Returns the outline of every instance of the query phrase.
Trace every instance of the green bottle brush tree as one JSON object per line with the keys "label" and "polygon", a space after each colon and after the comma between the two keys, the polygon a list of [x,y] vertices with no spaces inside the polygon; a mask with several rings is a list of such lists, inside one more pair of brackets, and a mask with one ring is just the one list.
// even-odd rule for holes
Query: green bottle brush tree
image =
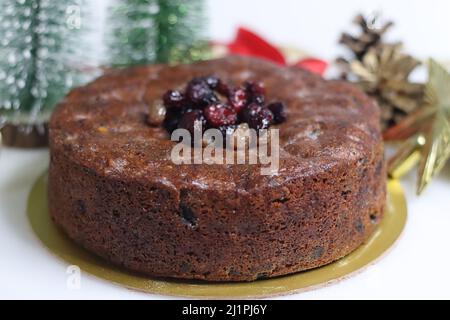
{"label": "green bottle brush tree", "polygon": [[169,63],[188,62],[203,59],[208,55],[208,43],[202,40],[202,32],[205,24],[204,9],[204,0],[117,0],[109,9],[109,23],[112,27],[108,39],[109,62],[116,66],[123,66],[153,63]]}

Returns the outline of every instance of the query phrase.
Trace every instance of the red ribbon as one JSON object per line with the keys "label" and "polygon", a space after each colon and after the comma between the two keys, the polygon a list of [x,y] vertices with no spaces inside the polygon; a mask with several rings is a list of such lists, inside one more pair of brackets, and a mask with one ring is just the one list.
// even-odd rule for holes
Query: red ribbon
{"label": "red ribbon", "polygon": [[[283,65],[288,65],[283,54],[279,49],[257,34],[252,31],[242,27],[240,27],[233,42],[227,45],[229,52],[233,54],[258,57],[264,59]],[[318,74],[323,75],[328,66],[327,62],[323,60],[314,58],[304,58],[293,65]]]}

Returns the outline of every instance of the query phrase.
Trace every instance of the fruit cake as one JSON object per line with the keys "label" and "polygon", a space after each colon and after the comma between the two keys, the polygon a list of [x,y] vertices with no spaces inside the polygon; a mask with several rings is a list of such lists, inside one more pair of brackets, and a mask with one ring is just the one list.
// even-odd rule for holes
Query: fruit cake
{"label": "fruit cake", "polygon": [[[73,89],[57,107],[50,120],[50,160],[48,192],[49,209],[52,219],[70,238],[84,248],[116,265],[151,276],[214,281],[249,281],[288,274],[322,266],[349,254],[368,238],[382,218],[386,195],[386,179],[383,144],[379,123],[379,110],[376,104],[357,87],[342,81],[329,81],[299,68],[282,66],[254,58],[231,56],[225,58],[175,66],[162,65],[140,66],[109,71],[88,85]],[[171,129],[190,126],[189,119],[200,120],[222,129],[221,124],[227,124],[226,131],[238,122],[279,129],[279,169],[277,173],[262,176],[260,164],[173,164],[171,151],[176,142],[170,140]],[[166,105],[203,103],[202,109],[182,107],[183,112],[175,112],[169,108],[155,118],[153,106],[161,102]],[[214,90],[225,96],[227,108],[234,106],[243,110],[206,109],[222,101]],[[202,89],[210,96],[194,103]],[[260,83],[265,84],[264,97],[257,97]],[[219,88],[216,80],[238,89]],[[187,86],[186,92],[178,91]]]}

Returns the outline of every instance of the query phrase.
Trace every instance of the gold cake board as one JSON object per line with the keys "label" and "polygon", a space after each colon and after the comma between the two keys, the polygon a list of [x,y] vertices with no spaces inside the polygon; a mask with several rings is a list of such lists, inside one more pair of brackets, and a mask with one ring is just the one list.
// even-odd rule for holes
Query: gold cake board
{"label": "gold cake board", "polygon": [[366,243],[347,256],[331,264],[318,268],[286,276],[249,282],[239,282],[217,283],[194,281],[182,281],[151,278],[143,275],[132,273],[112,265],[81,248],[65,236],[54,224],[49,215],[47,205],[47,174],[43,174],[35,183],[30,193],[27,208],[29,220],[34,231],[43,244],[53,253],[69,264],[79,266],[81,271],[128,288],[154,294],[200,298],[259,298],[300,292],[325,285],[347,277],[352,274],[373,263],[389,249],[399,237],[405,225],[407,217],[406,203],[401,186],[397,180],[388,181],[388,203],[384,218],[376,230]]}

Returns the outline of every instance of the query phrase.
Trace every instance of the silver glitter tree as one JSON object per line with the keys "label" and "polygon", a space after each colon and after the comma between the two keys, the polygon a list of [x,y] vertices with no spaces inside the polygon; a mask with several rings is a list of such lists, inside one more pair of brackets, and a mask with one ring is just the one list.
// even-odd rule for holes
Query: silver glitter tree
{"label": "silver glitter tree", "polygon": [[76,83],[77,73],[73,68],[79,46],[79,35],[82,24],[82,0],[0,0],[0,126],[6,123],[35,125],[37,123],[44,123],[55,105],[68,91]]}

